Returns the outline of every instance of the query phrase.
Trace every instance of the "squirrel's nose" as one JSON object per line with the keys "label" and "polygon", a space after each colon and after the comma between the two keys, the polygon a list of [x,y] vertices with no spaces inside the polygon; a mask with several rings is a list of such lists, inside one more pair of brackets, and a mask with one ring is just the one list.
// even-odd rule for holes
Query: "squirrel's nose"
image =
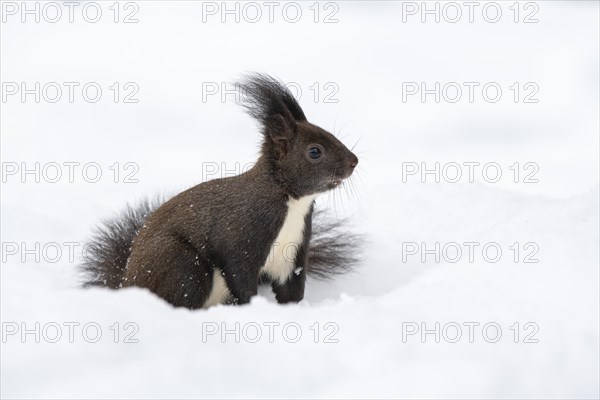
{"label": "squirrel's nose", "polygon": [[355,168],[357,166],[358,162],[358,157],[357,159],[356,155],[352,154],[350,160],[350,164],[349,164],[351,168]]}

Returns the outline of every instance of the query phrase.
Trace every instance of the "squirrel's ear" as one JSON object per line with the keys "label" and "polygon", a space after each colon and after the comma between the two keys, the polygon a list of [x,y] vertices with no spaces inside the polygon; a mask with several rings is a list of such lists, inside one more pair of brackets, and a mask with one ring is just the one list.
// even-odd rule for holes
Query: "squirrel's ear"
{"label": "squirrel's ear", "polygon": [[295,123],[286,119],[280,114],[276,114],[269,117],[266,122],[264,127],[265,139],[271,143],[276,148],[279,158],[281,158],[289,151],[290,143],[293,139],[295,134]]}

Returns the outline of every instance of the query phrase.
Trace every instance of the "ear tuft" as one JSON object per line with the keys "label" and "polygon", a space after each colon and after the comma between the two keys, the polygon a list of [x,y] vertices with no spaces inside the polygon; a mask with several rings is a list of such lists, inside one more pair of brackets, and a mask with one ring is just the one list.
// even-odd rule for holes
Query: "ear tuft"
{"label": "ear tuft", "polygon": [[244,81],[239,85],[242,90],[243,105],[249,114],[259,122],[263,127],[264,134],[273,138],[286,136],[288,140],[295,130],[294,127],[297,122],[306,121],[306,118],[300,106],[290,91],[280,82],[268,75],[255,73],[245,76]]}

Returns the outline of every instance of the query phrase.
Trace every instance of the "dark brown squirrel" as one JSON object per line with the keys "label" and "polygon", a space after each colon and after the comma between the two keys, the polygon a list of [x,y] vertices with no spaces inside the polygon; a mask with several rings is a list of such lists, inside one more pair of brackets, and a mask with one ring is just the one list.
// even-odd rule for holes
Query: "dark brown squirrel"
{"label": "dark brown squirrel", "polygon": [[340,229],[340,221],[313,225],[314,201],[317,195],[336,188],[352,174],[359,159],[332,134],[308,122],[298,102],[284,85],[268,75],[252,74],[241,85],[245,109],[261,124],[263,138],[261,153],[255,165],[248,171],[237,176],[211,180],[192,187],[161,204],[146,201],[136,207],[129,207],[115,219],[104,223],[98,230],[82,266],[86,278],[84,286],[103,286],[115,289],[131,286],[147,288],[173,305],[196,309],[221,303],[232,304],[247,304],[257,292],[260,282],[269,281],[279,303],[298,302],[303,299],[307,273],[319,277],[328,277],[348,270],[359,260],[355,253],[358,237]]}

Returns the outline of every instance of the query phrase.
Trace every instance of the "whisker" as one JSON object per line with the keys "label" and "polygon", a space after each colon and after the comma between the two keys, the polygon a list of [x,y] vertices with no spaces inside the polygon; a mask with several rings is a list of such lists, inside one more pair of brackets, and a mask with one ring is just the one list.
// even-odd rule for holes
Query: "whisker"
{"label": "whisker", "polygon": [[351,182],[351,180],[349,180],[347,185],[344,186],[344,193],[345,191],[347,201],[349,205],[349,208],[352,208],[353,203],[351,195],[352,191]]}
{"label": "whisker", "polygon": [[333,129],[334,135],[335,136],[337,137],[336,130],[336,124],[339,112],[339,107],[338,110],[337,109],[336,114],[334,120],[334,125]]}
{"label": "whisker", "polygon": [[355,148],[358,144],[362,138],[363,137],[359,137],[355,144],[352,146],[351,151],[354,151]]}
{"label": "whisker", "polygon": [[346,126],[347,126],[350,121],[347,122],[343,125],[338,133],[338,135],[341,134],[341,133]]}
{"label": "whisker", "polygon": [[350,192],[352,196],[352,202],[353,200],[355,206],[358,206],[360,202],[359,195],[356,185],[355,178],[354,180],[355,175],[354,175],[350,177],[349,185],[350,183]]}

